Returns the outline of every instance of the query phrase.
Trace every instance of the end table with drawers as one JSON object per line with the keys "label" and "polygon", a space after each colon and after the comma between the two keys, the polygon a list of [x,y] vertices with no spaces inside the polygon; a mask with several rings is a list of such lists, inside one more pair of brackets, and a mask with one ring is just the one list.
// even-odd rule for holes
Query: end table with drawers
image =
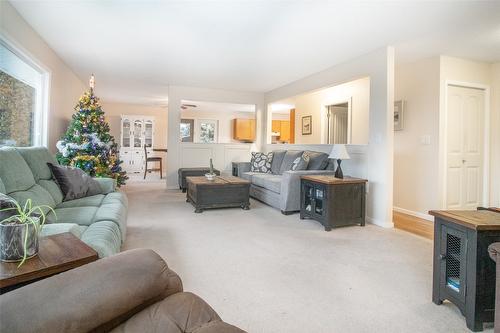
{"label": "end table with drawers", "polygon": [[313,219],[321,223],[324,227],[325,231],[329,231],[334,227],[353,225],[365,226],[365,197],[367,180],[363,179],[346,177],[342,179],[336,178],[331,175],[311,175],[311,176],[301,176],[301,192],[300,215],[301,219],[308,218]]}

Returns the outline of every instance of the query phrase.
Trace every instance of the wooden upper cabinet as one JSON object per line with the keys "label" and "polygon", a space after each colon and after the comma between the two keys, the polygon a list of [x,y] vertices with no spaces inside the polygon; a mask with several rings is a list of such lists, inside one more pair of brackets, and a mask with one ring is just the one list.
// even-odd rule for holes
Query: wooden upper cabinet
{"label": "wooden upper cabinet", "polygon": [[233,139],[235,140],[247,142],[255,142],[255,131],[256,133],[255,119],[247,119],[237,118],[233,120]]}
{"label": "wooden upper cabinet", "polygon": [[290,122],[288,121],[281,121],[280,140],[281,141],[289,141],[290,139]]}
{"label": "wooden upper cabinet", "polygon": [[281,131],[281,121],[279,120],[272,120],[272,132],[276,133]]}

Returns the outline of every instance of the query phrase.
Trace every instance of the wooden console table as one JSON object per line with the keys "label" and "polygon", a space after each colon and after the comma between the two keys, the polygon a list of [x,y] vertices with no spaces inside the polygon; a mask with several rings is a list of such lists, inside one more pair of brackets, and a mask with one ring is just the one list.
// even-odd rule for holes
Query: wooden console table
{"label": "wooden console table", "polygon": [[325,231],[329,231],[334,227],[353,225],[365,226],[365,187],[368,180],[356,178],[347,178],[339,179],[332,176],[334,175],[311,175],[311,176],[301,176],[301,191],[300,214],[300,219],[309,218],[314,219],[320,222],[324,227]]}
{"label": "wooden console table", "polygon": [[98,253],[71,233],[62,233],[40,238],[39,253],[34,257],[26,260],[24,264],[18,268],[18,262],[0,262],[0,294],[20,287],[27,284],[83,265],[89,263],[98,259]]}
{"label": "wooden console table", "polygon": [[482,331],[484,322],[493,322],[495,305],[495,282],[496,270],[495,263],[489,257],[487,248],[491,243],[500,241],[500,213],[487,210],[480,210],[476,211],[432,211],[428,212],[435,217],[434,228],[433,288],[432,302],[439,305],[446,299],[455,304],[466,318],[467,327],[473,331]]}

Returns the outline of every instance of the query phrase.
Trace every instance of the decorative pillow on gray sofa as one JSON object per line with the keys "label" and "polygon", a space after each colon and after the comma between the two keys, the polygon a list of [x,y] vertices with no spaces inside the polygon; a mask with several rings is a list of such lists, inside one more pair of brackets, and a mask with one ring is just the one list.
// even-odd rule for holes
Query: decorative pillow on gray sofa
{"label": "decorative pillow on gray sofa", "polygon": [[305,152],[304,152],[301,157],[296,158],[292,164],[292,166],[291,170],[293,171],[306,170],[310,161],[309,155]]}
{"label": "decorative pillow on gray sofa", "polygon": [[251,172],[266,173],[271,173],[271,165],[273,158],[273,154],[272,152],[265,154],[266,153],[256,152],[252,152],[251,165]]}
{"label": "decorative pillow on gray sofa", "polygon": [[328,154],[320,152],[312,151],[308,151],[304,152],[307,153],[309,157],[309,163],[307,167],[307,170],[324,170],[327,166],[329,161]]}
{"label": "decorative pillow on gray sofa", "polygon": [[63,201],[67,201],[103,193],[102,190],[98,182],[88,175],[81,169],[57,165],[51,163],[47,163],[54,177],[64,196]]}
{"label": "decorative pillow on gray sofa", "polygon": [[273,157],[271,165],[271,172],[274,174],[279,174],[280,172],[280,167],[283,161],[283,159],[286,153],[286,150],[276,150],[274,151],[273,152]]}
{"label": "decorative pillow on gray sofa", "polygon": [[292,170],[292,165],[294,161],[298,158],[302,156],[303,152],[304,151],[288,150],[285,155],[281,164],[279,174],[283,174],[283,172]]}

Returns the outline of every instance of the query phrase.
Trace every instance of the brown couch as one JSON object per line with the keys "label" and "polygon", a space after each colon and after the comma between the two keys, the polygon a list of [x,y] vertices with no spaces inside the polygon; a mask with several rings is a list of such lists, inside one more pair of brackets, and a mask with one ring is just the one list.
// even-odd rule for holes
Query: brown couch
{"label": "brown couch", "polygon": [[0,332],[14,333],[19,332],[112,332],[179,333],[183,332],[204,333],[239,333],[243,331],[222,321],[215,311],[199,297],[191,293],[183,292],[181,278],[171,270],[160,256],[151,250],[139,249],[124,252],[31,284],[0,296]]}

